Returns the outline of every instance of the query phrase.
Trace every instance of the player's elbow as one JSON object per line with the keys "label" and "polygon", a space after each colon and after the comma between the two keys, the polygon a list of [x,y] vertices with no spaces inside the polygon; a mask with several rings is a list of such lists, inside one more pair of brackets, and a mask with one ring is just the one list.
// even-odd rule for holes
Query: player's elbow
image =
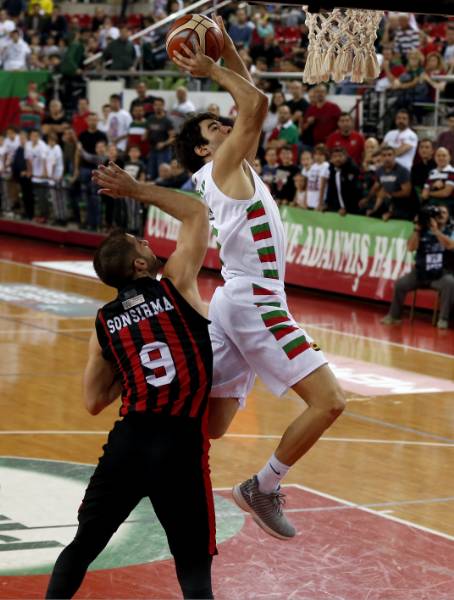
{"label": "player's elbow", "polygon": [[257,93],[254,101],[252,104],[253,114],[257,117],[263,119],[265,118],[268,112],[269,105],[268,98],[264,93],[257,89]]}

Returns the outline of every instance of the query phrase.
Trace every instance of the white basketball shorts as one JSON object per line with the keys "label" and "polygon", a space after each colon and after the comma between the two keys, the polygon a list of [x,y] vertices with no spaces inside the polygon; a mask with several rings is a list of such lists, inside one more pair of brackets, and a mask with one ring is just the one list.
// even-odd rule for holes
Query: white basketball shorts
{"label": "white basketball shorts", "polygon": [[281,396],[291,387],[327,362],[322,352],[312,339],[295,321],[288,309],[283,285],[273,281],[271,285],[254,283],[246,278],[242,277],[230,280],[222,287],[217,288],[209,306],[210,332],[214,356],[214,363],[212,397],[237,397],[243,406],[257,375],[275,395]]}

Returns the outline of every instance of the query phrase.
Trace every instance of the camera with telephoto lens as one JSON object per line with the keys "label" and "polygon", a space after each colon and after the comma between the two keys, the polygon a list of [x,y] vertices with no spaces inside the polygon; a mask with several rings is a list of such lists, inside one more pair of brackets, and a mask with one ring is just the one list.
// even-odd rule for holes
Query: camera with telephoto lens
{"label": "camera with telephoto lens", "polygon": [[427,206],[422,208],[419,213],[417,217],[417,222],[420,226],[422,230],[426,230],[430,229],[430,223],[431,219],[436,219],[440,215],[440,211],[439,207],[435,206]]}

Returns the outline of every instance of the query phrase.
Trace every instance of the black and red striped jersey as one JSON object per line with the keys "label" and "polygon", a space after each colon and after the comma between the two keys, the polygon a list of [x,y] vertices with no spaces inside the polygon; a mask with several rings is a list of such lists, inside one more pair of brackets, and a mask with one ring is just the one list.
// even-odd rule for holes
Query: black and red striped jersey
{"label": "black and red striped jersey", "polygon": [[117,298],[100,309],[96,319],[96,332],[105,359],[112,361],[122,388],[120,416],[133,412],[150,412],[176,416],[201,417],[205,410],[212,382],[212,351],[208,328],[209,321],[200,315],[180,294],[169,279],[155,280],[149,276],[135,280],[119,292]]}

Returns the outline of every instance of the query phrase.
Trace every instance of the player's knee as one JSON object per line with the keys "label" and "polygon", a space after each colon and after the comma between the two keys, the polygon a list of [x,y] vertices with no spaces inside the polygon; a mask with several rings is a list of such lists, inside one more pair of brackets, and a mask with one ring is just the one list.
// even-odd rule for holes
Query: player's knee
{"label": "player's knee", "polygon": [[337,419],[342,413],[346,406],[346,400],[344,392],[338,387],[337,387],[330,399],[329,411],[331,416],[333,420]]}

